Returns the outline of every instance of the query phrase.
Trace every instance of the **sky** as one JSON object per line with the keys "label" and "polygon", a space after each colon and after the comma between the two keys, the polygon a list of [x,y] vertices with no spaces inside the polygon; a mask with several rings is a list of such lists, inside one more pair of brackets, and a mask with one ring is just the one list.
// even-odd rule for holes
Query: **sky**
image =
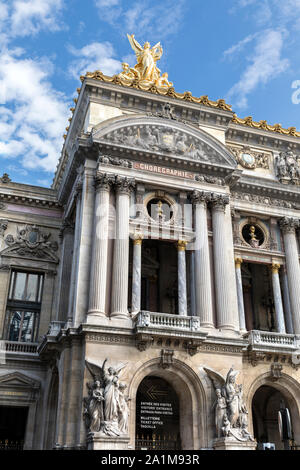
{"label": "sky", "polygon": [[279,123],[284,127],[294,126],[300,131],[300,0],[135,0],[0,0],[0,177],[5,171],[14,182],[50,187],[63,144],[63,138],[77,88],[81,86],[79,75],[99,70],[108,75],[120,73],[122,61],[135,65],[135,57],[125,33],[133,34],[142,45],[147,40],[153,45],[160,41],[165,52],[157,66],[168,74],[177,92],[191,91],[194,96],[208,95],[213,100],[225,98],[240,118],[251,115],[256,122],[264,118],[271,124]]}

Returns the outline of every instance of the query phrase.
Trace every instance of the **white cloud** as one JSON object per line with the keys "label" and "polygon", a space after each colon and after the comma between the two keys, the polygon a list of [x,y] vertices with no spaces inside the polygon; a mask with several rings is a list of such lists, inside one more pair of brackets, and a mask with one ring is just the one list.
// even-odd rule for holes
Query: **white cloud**
{"label": "white cloud", "polygon": [[289,61],[281,56],[285,35],[283,31],[267,30],[258,36],[255,48],[252,54],[247,60],[251,62],[246,68],[239,80],[230,90],[226,98],[231,102],[233,99],[233,104],[240,108],[246,108],[248,103],[247,99],[249,94],[255,90],[259,86],[268,82],[287,70],[289,66]]}
{"label": "white cloud", "polygon": [[95,4],[98,9],[100,19],[106,21],[112,25],[129,33],[142,36],[142,40],[145,40],[145,35],[153,35],[160,39],[162,39],[176,33],[182,22],[184,14],[184,6],[187,0],[166,0],[155,5],[151,0],[141,0],[128,8],[128,2],[123,0],[94,0]]}
{"label": "white cloud", "polygon": [[257,37],[257,33],[256,33],[248,36],[236,44],[232,46],[223,53],[224,58],[229,59],[227,58],[231,59],[234,55],[236,55],[242,51],[243,49],[244,51],[245,46],[251,42]]}
{"label": "white cloud", "polygon": [[16,0],[12,2],[11,21],[10,23],[12,36],[25,36],[35,34],[41,30],[58,31],[62,26],[59,21],[59,16],[63,7],[63,0]]}
{"label": "white cloud", "polygon": [[76,60],[73,60],[69,68],[69,72],[73,75],[74,78],[78,79],[80,75],[84,75],[88,71],[92,72],[96,70],[101,70],[104,74],[113,75],[121,71],[122,69],[120,61],[114,58],[115,53],[112,45],[108,42],[100,43],[94,42],[87,45],[80,49],[77,49],[72,46],[68,48],[71,53],[76,56]]}
{"label": "white cloud", "polygon": [[1,125],[0,130],[0,156],[7,158],[17,158],[25,168],[39,168],[52,172],[55,168],[62,144],[62,134],[67,122],[68,104],[65,96],[54,89],[49,80],[50,76],[53,71],[53,65],[49,60],[45,59],[37,61],[30,59],[23,58],[20,49],[13,51],[4,51],[0,56],[0,102],[2,106],[0,110]]}

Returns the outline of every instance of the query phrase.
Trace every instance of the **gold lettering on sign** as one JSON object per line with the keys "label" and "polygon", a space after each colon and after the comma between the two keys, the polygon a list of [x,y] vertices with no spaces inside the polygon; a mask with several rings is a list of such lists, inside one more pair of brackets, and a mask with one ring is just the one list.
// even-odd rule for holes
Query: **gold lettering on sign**
{"label": "gold lettering on sign", "polygon": [[8,391],[0,391],[0,395],[18,396],[24,396],[24,393],[20,392]]}
{"label": "gold lettering on sign", "polygon": [[195,175],[194,174],[184,170],[179,170],[171,168],[166,167],[162,167],[157,165],[136,162],[133,164],[133,168],[139,170],[148,171],[154,173],[171,176],[194,180],[195,179]]}

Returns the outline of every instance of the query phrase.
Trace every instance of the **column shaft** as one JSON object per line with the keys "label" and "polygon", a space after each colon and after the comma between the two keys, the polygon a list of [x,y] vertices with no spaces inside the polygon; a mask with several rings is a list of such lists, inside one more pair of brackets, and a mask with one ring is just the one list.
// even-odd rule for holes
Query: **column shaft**
{"label": "column shaft", "polygon": [[288,284],[288,280],[286,271],[285,269],[282,273],[282,286],[284,305],[285,318],[286,330],[288,334],[292,334],[294,333],[293,326],[292,311],[291,313],[290,297]]}
{"label": "column shaft", "polygon": [[227,234],[227,230],[225,230],[225,206],[229,203],[229,199],[225,196],[218,195],[213,201],[212,219],[213,227],[214,266],[215,270],[215,289],[217,310],[218,328],[225,329],[234,330],[235,324],[232,313],[233,309],[231,298],[231,282],[229,268],[229,262],[226,236]]}
{"label": "column shaft", "polygon": [[236,281],[237,291],[238,307],[239,313],[239,318],[240,330],[246,330],[245,315],[244,303],[243,292],[242,280],[241,269],[241,263],[243,262],[241,258],[237,258],[236,257],[235,262]]}
{"label": "column shaft", "polygon": [[279,222],[283,232],[286,261],[287,272],[291,307],[293,319],[294,333],[296,334],[300,334],[300,297],[299,293],[300,279],[300,274],[299,257],[295,230],[299,222],[293,219],[284,218]]}
{"label": "column shaft", "polygon": [[213,316],[212,299],[211,276],[208,235],[207,220],[207,206],[208,196],[202,192],[194,192],[192,198],[194,205],[194,220],[196,236],[195,249],[195,253],[194,257],[195,261],[195,286],[196,308],[196,315],[200,317],[200,323],[202,327],[214,327]]}
{"label": "column shaft", "polygon": [[129,197],[133,184],[132,180],[128,180],[127,178],[120,178],[116,180],[116,238],[114,242],[113,272],[112,277],[112,290],[111,313],[111,317],[128,318],[128,280],[129,258]]}
{"label": "column shaft", "polygon": [[186,273],[186,242],[180,240],[178,243],[178,311],[179,315],[187,316],[187,296]]}
{"label": "column shaft", "polygon": [[133,257],[132,280],[132,314],[138,313],[141,309],[141,266],[142,240],[142,236],[134,239],[133,252]]}
{"label": "column shaft", "polygon": [[280,265],[274,263],[272,266],[272,276],[273,292],[275,308],[275,321],[276,331],[280,333],[286,333],[286,331],[284,319],[284,315],[282,301],[281,290],[279,276],[278,272],[280,267]]}
{"label": "column shaft", "polygon": [[96,183],[95,215],[94,224],[94,230],[92,254],[91,283],[90,281],[89,315],[104,316],[106,315],[105,311],[106,293],[107,269],[108,235],[109,213],[109,198],[110,180],[106,175],[102,175],[97,178]]}

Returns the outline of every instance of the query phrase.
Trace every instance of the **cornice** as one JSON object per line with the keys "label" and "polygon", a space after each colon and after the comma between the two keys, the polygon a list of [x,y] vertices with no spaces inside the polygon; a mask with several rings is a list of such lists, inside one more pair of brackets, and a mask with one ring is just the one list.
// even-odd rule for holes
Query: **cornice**
{"label": "cornice", "polygon": [[86,78],[88,78],[117,85],[128,88],[132,88],[138,90],[145,91],[154,94],[185,101],[203,105],[208,107],[221,109],[227,111],[232,111],[231,105],[227,104],[224,99],[220,99],[216,101],[213,101],[208,98],[208,96],[202,96],[198,98],[193,96],[191,92],[187,91],[183,93],[179,93],[175,91],[174,87],[168,87],[170,88],[156,86],[152,84],[146,84],[134,79],[130,80],[124,80],[117,75],[112,76],[112,77],[104,75],[101,71],[96,71],[92,73],[88,71],[85,76],[81,76],[80,79],[83,83]]}

